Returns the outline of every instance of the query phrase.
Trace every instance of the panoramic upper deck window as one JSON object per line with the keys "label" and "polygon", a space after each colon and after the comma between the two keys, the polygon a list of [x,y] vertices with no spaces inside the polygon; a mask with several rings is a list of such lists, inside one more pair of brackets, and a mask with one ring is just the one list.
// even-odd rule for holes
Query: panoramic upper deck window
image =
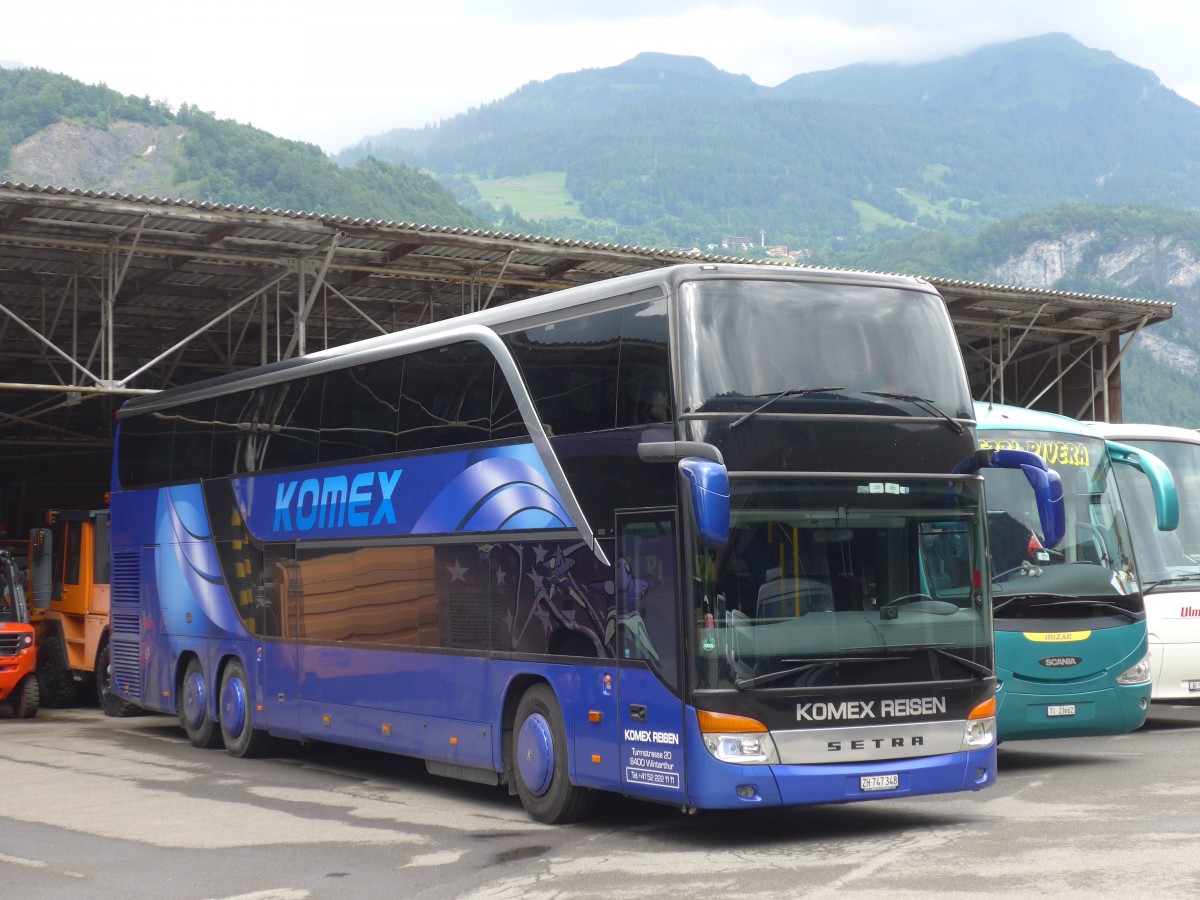
{"label": "panoramic upper deck window", "polygon": [[910,402],[879,396],[883,394],[919,396],[950,416],[973,417],[969,392],[956,339],[943,302],[937,294],[872,285],[768,280],[712,280],[684,284],[680,294],[681,362],[685,412],[746,412],[776,393],[795,391],[771,406],[770,413],[848,414],[926,416],[931,413]]}

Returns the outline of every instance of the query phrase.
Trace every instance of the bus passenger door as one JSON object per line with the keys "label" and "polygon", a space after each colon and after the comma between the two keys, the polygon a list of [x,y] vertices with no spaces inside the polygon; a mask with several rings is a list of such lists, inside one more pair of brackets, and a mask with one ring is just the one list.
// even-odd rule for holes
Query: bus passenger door
{"label": "bus passenger door", "polygon": [[680,804],[685,803],[683,753],[683,706],[679,695],[681,664],[676,511],[669,509],[616,513],[616,597],[621,789],[624,794]]}

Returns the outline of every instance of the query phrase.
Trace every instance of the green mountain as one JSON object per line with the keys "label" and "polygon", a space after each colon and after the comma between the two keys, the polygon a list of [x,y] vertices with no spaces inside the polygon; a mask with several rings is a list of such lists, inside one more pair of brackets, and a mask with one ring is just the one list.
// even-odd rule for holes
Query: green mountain
{"label": "green mountain", "polygon": [[175,113],[161,103],[120,95],[102,85],[91,86],[43,70],[0,68],[0,179],[46,183],[62,187],[146,193],[196,200],[452,226],[479,227],[482,223],[460,206],[448,191],[427,175],[403,166],[366,158],[349,167],[337,166],[315,145],[277,138],[261,130],[224,119],[185,104]]}
{"label": "green mountain", "polygon": [[0,69],[0,178],[63,186],[655,246],[707,246],[733,234],[803,250],[797,261],[1178,302],[1175,320],[1142,333],[1123,365],[1126,419],[1200,425],[1200,296],[1200,109],[1161,86],[1153,74],[1061,35],[1047,35],[920,66],[859,66],[805,75],[768,89],[694,58],[645,53],[618,67],[563,74],[431,128],[388,132],[330,160],[313,145],[287,141],[186,105],[179,110],[35,69]]}
{"label": "green mountain", "polygon": [[909,66],[861,65],[796,77],[772,89],[692,58],[647,53],[614,68],[569,73],[528,85],[505,98],[425,129],[401,129],[368,139],[336,157],[346,165],[369,155],[433,172],[482,215],[496,217],[493,199],[472,190],[481,182],[562,173],[563,192],[578,216],[532,219],[533,229],[542,233],[668,246],[706,246],[734,234],[822,254],[924,229],[970,234],[1006,218],[1064,203],[1134,204],[1200,209],[1200,108],[1162,86],[1153,74],[1060,34],[996,45],[941,62]]}

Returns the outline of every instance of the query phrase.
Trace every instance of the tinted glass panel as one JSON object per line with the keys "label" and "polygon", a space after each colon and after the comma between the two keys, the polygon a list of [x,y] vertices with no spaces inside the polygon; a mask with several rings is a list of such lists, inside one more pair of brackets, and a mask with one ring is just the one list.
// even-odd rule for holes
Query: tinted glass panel
{"label": "tinted glass panel", "polygon": [[471,341],[411,354],[407,357],[400,405],[397,448],[400,452],[489,440],[494,359],[482,345]]}
{"label": "tinted glass panel", "polygon": [[263,397],[259,391],[243,391],[216,398],[213,427],[211,463],[214,476],[255,471],[261,468],[261,439],[255,430],[256,410]]}
{"label": "tinted glass panel", "polygon": [[215,401],[211,399],[182,405],[174,412],[175,427],[174,448],[172,464],[172,478],[176,481],[195,481],[210,477],[210,462]]}
{"label": "tinted glass panel", "polygon": [[670,401],[668,321],[666,299],[662,299],[623,310],[618,397],[618,427],[658,422],[670,421],[672,412]]}
{"label": "tinted glass panel", "polygon": [[319,453],[320,461],[325,462],[365,457],[394,452],[396,445],[396,426],[404,363],[402,358],[391,358],[332,372],[326,374]]}
{"label": "tinted glass panel", "polygon": [[128,488],[170,481],[174,426],[173,419],[164,413],[154,412],[147,414],[128,417],[120,421],[118,465],[118,475],[122,484]]}
{"label": "tinted glass panel", "polygon": [[937,294],[868,285],[770,281],[732,280],[686,283],[681,290],[681,366],[687,412],[748,412],[776,394],[782,395],[768,413],[871,414],[927,417],[935,414],[925,405],[879,395],[909,395],[922,398],[951,416],[974,417],[958,344],[942,299]]}
{"label": "tinted glass panel", "polygon": [[257,412],[256,433],[265,439],[262,456],[264,469],[273,469],[314,464],[317,460],[323,377],[316,376],[263,388],[261,402]]}

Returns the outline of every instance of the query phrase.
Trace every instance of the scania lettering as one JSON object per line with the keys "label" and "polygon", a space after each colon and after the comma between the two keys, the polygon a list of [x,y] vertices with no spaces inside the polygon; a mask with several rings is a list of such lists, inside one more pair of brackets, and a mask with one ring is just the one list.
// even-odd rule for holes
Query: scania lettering
{"label": "scania lettering", "polygon": [[998,729],[1001,740],[1124,733],[1142,726],[1148,711],[1151,666],[1140,564],[1126,517],[1133,507],[1125,475],[1147,493],[1147,512],[1156,529],[1172,530],[1178,518],[1178,503],[1171,474],[1152,454],[1106,439],[1089,426],[1066,417],[977,402],[980,447],[1023,448],[1040,455],[1059,474],[1065,495],[1064,539],[1054,546],[1037,527],[1038,517],[1028,485],[1007,471],[988,472],[986,485],[991,572],[995,601]]}
{"label": "scania lettering", "polygon": [[[981,466],[1036,465],[1024,450],[977,455],[966,375],[942,297],[921,279],[775,266],[684,265],[598,282],[131,400],[119,411],[112,486],[114,687],[124,699],[175,716],[193,744],[247,757],[268,752],[274,737],[343,743],[422,758],[432,773],[507,787],[538,821],[565,822],[585,816],[598,790],[689,808],[746,808],[839,802],[985,788],[995,780],[991,590],[985,581]],[[865,745],[831,762],[826,743],[839,738]],[[803,705],[849,718],[797,719]],[[926,743],[912,745],[915,722]]]}
{"label": "scania lettering", "polygon": [[1167,466],[1179,490],[1179,528],[1170,532],[1157,528],[1155,498],[1148,485],[1133,472],[1118,470],[1118,481],[1126,501],[1134,545],[1143,586],[1147,620],[1153,701],[1192,700],[1200,698],[1200,610],[1197,606],[1200,595],[1200,434],[1192,429],[1157,425],[1092,423],[1105,437],[1153,454]]}

